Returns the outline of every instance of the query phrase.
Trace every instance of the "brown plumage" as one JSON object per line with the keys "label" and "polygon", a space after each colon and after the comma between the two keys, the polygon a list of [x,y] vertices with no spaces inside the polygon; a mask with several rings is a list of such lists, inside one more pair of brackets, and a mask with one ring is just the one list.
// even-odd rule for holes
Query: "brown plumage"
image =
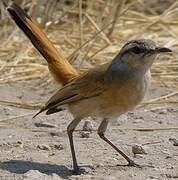
{"label": "brown plumage", "polygon": [[61,110],[60,106],[66,105],[71,113],[74,115],[74,119],[69,125],[67,129],[70,143],[73,160],[74,173],[80,173],[77,162],[73,142],[73,138],[72,134],[74,130],[80,121],[84,118],[89,116],[94,117],[102,117],[103,119],[98,129],[98,133],[101,138],[109,144],[128,161],[128,165],[133,166],[141,167],[135,163],[112,143],[106,138],[104,134],[106,130],[108,122],[111,118],[116,117],[128,111],[133,109],[143,99],[149,84],[150,78],[150,68],[156,58],[157,54],[164,52],[170,52],[169,48],[158,48],[153,41],[149,40],[138,40],[134,41],[130,41],[123,47],[119,53],[111,62],[101,65],[90,70],[86,73],[78,77],[57,91],[48,101],[38,114],[46,110],[47,110],[47,114],[55,113]]}
{"label": "brown plumage", "polygon": [[69,110],[74,116],[74,120],[68,125],[67,130],[72,156],[74,173],[79,175],[80,171],[77,161],[73,140],[73,133],[76,127],[82,119],[89,116],[93,117],[95,116],[104,118],[103,119],[97,131],[100,137],[117,151],[127,161],[129,166],[133,166],[140,167],[123,152],[118,148],[109,140],[105,137],[105,133],[108,123],[111,118],[116,117],[134,108],[143,99],[149,84],[150,78],[150,68],[156,58],[157,54],[164,52],[171,52],[171,50],[167,48],[159,48],[152,40],[140,40],[130,41],[125,44],[117,56],[110,62],[92,69],[79,77],[78,74],[75,70],[56,50],[38,27],[34,21],[33,21],[21,11],[17,5],[14,4],[8,8],[8,10],[14,20],[30,39],[34,45],[46,59],[50,70],[54,76],[56,76],[58,81],[65,85],[54,94],[44,106],[36,115],[46,110],[46,114],[55,113],[63,109],[63,105],[67,106]]}
{"label": "brown plumage", "polygon": [[[40,111],[34,117],[41,113],[42,112],[48,109],[47,114],[52,114],[48,112],[52,110],[52,109],[56,109],[56,107],[67,104],[74,104],[80,100],[85,100],[89,98],[95,97],[103,93],[104,89],[106,88],[103,82],[104,82],[104,79],[103,78],[106,71],[110,63],[108,63],[99,66],[91,70],[75,79],[60,89],[54,94]],[[61,110],[60,108],[59,111]]]}

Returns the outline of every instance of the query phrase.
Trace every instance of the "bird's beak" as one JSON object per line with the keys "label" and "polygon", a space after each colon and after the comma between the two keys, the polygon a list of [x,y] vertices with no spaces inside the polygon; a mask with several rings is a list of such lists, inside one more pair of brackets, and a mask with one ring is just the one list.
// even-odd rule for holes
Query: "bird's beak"
{"label": "bird's beak", "polygon": [[157,47],[155,50],[155,52],[160,53],[168,52],[172,52],[172,50],[168,48],[164,47]]}

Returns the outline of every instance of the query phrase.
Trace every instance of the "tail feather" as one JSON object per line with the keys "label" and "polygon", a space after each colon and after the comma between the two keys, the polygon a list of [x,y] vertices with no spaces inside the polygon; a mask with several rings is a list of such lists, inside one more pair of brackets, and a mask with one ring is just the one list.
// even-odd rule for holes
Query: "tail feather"
{"label": "tail feather", "polygon": [[17,4],[13,3],[8,7],[7,6],[7,10],[12,18],[19,27],[31,41],[32,43],[38,50],[46,60],[47,60],[49,69],[51,72],[54,78],[59,82],[63,84],[65,84],[69,82],[73,79],[78,76],[78,73],[75,68],[72,67],[72,66],[64,57],[54,46],[45,34],[41,29],[37,23],[37,22],[30,18],[24,10],[20,8]]}
{"label": "tail feather", "polygon": [[39,111],[32,117],[33,119],[38,116],[38,115],[46,110],[46,108],[43,108]]}
{"label": "tail feather", "polygon": [[58,108],[51,108],[47,110],[46,115],[48,115],[56,113],[64,110],[64,108],[60,108],[62,107]]}
{"label": "tail feather", "polygon": [[33,118],[37,117],[38,115],[47,110],[46,115],[54,114],[55,113],[65,110],[65,108],[61,107],[53,107],[55,108],[52,107],[48,109],[48,108],[45,107],[43,108],[34,115]]}

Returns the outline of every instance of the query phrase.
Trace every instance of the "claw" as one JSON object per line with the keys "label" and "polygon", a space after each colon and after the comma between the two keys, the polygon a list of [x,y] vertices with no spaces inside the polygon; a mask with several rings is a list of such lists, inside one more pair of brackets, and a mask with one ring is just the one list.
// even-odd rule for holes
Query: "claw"
{"label": "claw", "polygon": [[83,173],[79,170],[81,169],[74,169],[72,172],[72,174],[77,175],[81,175]]}
{"label": "claw", "polygon": [[85,173],[85,169],[77,167],[78,168],[75,168],[73,169],[72,174],[76,175],[80,175]]}
{"label": "claw", "polygon": [[128,161],[130,162],[126,165],[128,166],[137,167],[138,168],[149,167],[154,168],[154,166],[150,165],[140,165],[131,160],[132,161]]}
{"label": "claw", "polygon": [[140,168],[144,167],[140,165],[131,160],[131,162],[130,160],[127,166],[138,167],[136,168]]}

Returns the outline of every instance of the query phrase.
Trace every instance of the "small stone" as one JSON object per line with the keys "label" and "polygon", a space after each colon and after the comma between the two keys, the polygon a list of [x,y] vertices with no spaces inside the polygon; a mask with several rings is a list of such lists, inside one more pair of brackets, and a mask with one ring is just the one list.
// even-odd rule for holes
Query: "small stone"
{"label": "small stone", "polygon": [[8,116],[9,115],[10,115],[11,108],[5,107],[2,109],[4,110],[4,114]]}
{"label": "small stone", "polygon": [[169,155],[164,158],[167,159],[173,158]]}
{"label": "small stone", "polygon": [[87,131],[83,131],[80,133],[80,137],[83,138],[89,138],[90,134],[91,133]]}
{"label": "small stone", "polygon": [[174,108],[176,107],[172,108],[167,108],[167,111],[170,112],[177,112],[178,110],[178,108]]}
{"label": "small stone", "polygon": [[143,120],[145,118],[142,116],[136,116],[136,120],[137,119]]}
{"label": "small stone", "polygon": [[170,154],[169,150],[161,150],[162,152],[163,153],[167,155],[171,155]]}
{"label": "small stone", "polygon": [[41,150],[45,150],[50,151],[51,149],[51,147],[50,146],[45,144],[40,144],[42,145],[38,145],[37,148]]}
{"label": "small stone", "polygon": [[133,146],[132,147],[132,152],[134,155],[135,157],[136,155],[137,154],[147,154],[143,148],[143,147],[139,145],[135,145]]}
{"label": "small stone", "polygon": [[61,133],[59,132],[50,132],[50,135],[53,136],[60,136]]}
{"label": "small stone", "polygon": [[62,144],[56,144],[55,143],[54,148],[58,150],[63,150],[64,148]]}
{"label": "small stone", "polygon": [[96,168],[104,167],[104,164],[102,163],[100,163],[96,165]]}
{"label": "small stone", "polygon": [[23,148],[24,146],[22,142],[23,141],[17,141],[17,146],[20,146],[18,147]]}
{"label": "small stone", "polygon": [[163,124],[163,121],[159,120],[158,122],[159,124]]}
{"label": "small stone", "polygon": [[178,146],[178,140],[175,138],[169,138],[169,141],[173,142],[174,147],[175,146]]}
{"label": "small stone", "polygon": [[12,138],[14,136],[10,135],[9,134],[8,138]]}
{"label": "small stone", "polygon": [[163,109],[159,111],[159,114],[166,114],[168,112],[167,109]]}
{"label": "small stone", "polygon": [[155,176],[147,176],[151,179],[159,179]]}
{"label": "small stone", "polygon": [[29,180],[38,180],[36,179],[41,180],[48,178],[48,176],[46,176],[46,175],[42,173],[37,170],[31,170],[27,171],[24,175],[23,173],[23,178]]}
{"label": "small stone", "polygon": [[22,144],[22,141],[17,141],[17,144]]}
{"label": "small stone", "polygon": [[53,152],[48,155],[50,156],[54,156],[55,154],[55,152]]}
{"label": "small stone", "polygon": [[84,123],[83,127],[83,131],[90,131],[90,133],[93,129],[93,124],[90,120],[86,120]]}

